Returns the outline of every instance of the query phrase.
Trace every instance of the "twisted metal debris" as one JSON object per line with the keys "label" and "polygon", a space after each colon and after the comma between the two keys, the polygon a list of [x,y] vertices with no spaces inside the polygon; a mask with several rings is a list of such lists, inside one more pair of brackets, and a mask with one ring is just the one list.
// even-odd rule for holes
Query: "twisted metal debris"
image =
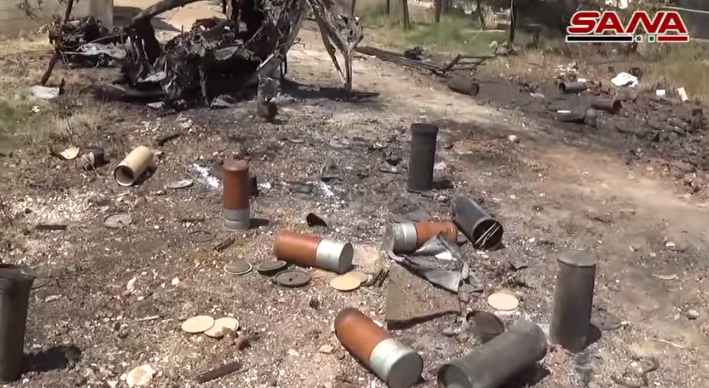
{"label": "twisted metal debris", "polygon": [[[123,76],[122,82],[132,89],[132,95],[154,92],[156,88],[161,90],[165,104],[169,106],[180,106],[200,97],[205,104],[226,91],[221,89],[227,87],[232,91],[255,85],[259,86],[257,105],[260,112],[272,112],[272,101],[278,92],[276,76],[278,69],[286,63],[286,55],[294,43],[308,10],[312,9],[326,49],[341,78],[345,90],[352,90],[352,59],[354,50],[363,37],[361,24],[335,0],[225,0],[222,7],[227,19],[204,19],[196,21],[190,30],[182,33],[161,45],[149,20],[159,14],[198,1],[194,0],[164,0],[145,9],[133,18],[129,26],[109,31],[93,18],[86,18],[67,22],[57,21],[49,35],[65,61],[79,65],[88,63],[94,66],[120,64]],[[344,59],[344,71],[335,55],[338,50]]]}

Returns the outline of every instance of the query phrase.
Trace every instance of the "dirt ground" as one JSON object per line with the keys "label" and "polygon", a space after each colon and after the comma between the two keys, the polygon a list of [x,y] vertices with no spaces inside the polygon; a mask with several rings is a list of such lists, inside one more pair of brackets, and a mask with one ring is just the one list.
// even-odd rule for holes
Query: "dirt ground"
{"label": "dirt ground", "polygon": [[[361,271],[373,273],[389,264],[379,249],[384,224],[403,214],[422,209],[436,218],[449,218],[450,199],[460,195],[484,199],[483,206],[505,226],[504,249],[483,253],[464,248],[473,270],[485,282],[484,292],[461,298],[464,310],[487,307],[486,296],[503,288],[515,292],[521,303],[516,313],[501,315],[508,324],[521,317],[549,326],[557,258],[563,250],[583,249],[599,257],[594,320],[603,329],[601,338],[578,356],[553,348],[542,363],[548,374],[536,387],[618,387],[611,377],[642,367],[637,357],[655,357],[660,369],[647,375],[649,387],[702,387],[709,379],[709,367],[700,355],[707,350],[708,326],[705,224],[707,209],[703,171],[704,133],[656,139],[621,132],[616,126],[637,127],[642,118],[662,121],[668,116],[686,117],[686,106],[653,104],[643,99],[626,103],[618,117],[601,116],[598,129],[552,121],[556,105],[582,106],[574,97],[559,99],[553,81],[524,75],[545,97],[532,97],[517,81],[498,77],[495,70],[505,59],[489,64],[481,77],[481,92],[476,100],[451,93],[433,78],[371,58],[357,57],[354,70],[355,96],[346,98],[332,89],[339,83],[313,25],[307,24],[289,56],[290,83],[279,98],[281,114],[276,125],[254,119],[250,102],[225,110],[195,109],[167,116],[135,103],[97,102],[78,84],[68,83],[69,93],[51,102],[36,102],[40,109],[51,106],[64,114],[98,104],[105,126],[75,130],[74,145],[104,147],[112,163],[89,173],[39,150],[19,149],[1,160],[2,262],[27,265],[52,281],[32,292],[27,332],[28,372],[13,387],[126,386],[124,373],[146,363],[156,371],[151,387],[193,387],[196,374],[237,358],[244,364],[240,372],[200,385],[204,387],[383,387],[382,383],[341,348],[333,332],[334,315],[343,307],[354,306],[382,323],[387,285],[342,294],[327,286],[334,274],[312,269],[312,284],[298,289],[281,288],[259,274],[229,275],[222,268],[236,259],[256,265],[272,259],[272,242],[277,229],[308,231],[304,215],[313,211],[329,222],[326,236],[353,242]],[[245,234],[231,234],[221,228],[221,193],[198,175],[195,164],[220,177],[219,161],[231,153],[247,158],[258,177],[260,195],[252,201],[252,216],[265,221]],[[441,125],[437,158],[455,187],[423,195],[408,193],[405,186],[410,123],[427,120]],[[421,353],[425,361],[423,388],[436,386],[435,371],[442,363],[465,354],[475,346],[466,336],[443,336],[444,331],[460,327],[460,317],[444,316],[392,334]],[[138,187],[120,188],[113,179],[112,169],[135,145],[154,145],[156,137],[177,131],[182,135],[161,147],[156,171]],[[179,327],[185,318],[200,314],[237,317],[241,336],[259,332],[260,338],[243,351],[230,339],[217,340],[184,334]],[[122,229],[105,229],[104,218],[116,212],[131,213],[132,224]],[[111,71],[75,70],[92,83],[108,79]],[[183,190],[166,189],[167,183],[193,177],[196,185]],[[66,231],[40,231],[36,224],[66,224]],[[237,242],[220,253],[212,247],[230,236]],[[514,272],[508,263],[524,263],[526,268]],[[210,241],[194,241],[204,233],[214,236]],[[48,58],[46,51],[38,51],[36,60]],[[204,221],[183,222],[188,217]],[[391,160],[402,160],[394,169]]]}

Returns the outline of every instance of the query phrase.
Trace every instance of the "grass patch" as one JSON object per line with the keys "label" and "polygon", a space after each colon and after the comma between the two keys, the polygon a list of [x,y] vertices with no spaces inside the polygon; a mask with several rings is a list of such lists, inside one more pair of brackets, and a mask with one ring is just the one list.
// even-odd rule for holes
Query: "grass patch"
{"label": "grass patch", "polygon": [[[81,100],[83,96],[75,95],[62,96],[56,101],[47,101],[38,99],[31,95],[30,87],[37,84],[45,68],[51,47],[46,40],[46,36],[31,35],[13,39],[0,39],[0,50],[3,54],[0,58],[0,114],[0,156],[20,151],[25,152],[43,151],[49,145],[60,147],[73,142],[79,142],[82,134],[90,130],[94,130],[107,120],[106,108],[99,103],[89,103],[75,104],[75,100]],[[63,78],[67,80],[67,84],[75,85],[88,82],[79,72],[58,66],[51,77],[57,83]],[[75,106],[71,109],[61,108],[68,105]]]}

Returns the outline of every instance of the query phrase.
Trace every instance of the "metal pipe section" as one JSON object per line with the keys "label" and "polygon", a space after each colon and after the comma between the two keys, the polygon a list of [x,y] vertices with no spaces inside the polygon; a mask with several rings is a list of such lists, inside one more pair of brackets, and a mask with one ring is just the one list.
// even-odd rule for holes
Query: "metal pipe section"
{"label": "metal pipe section", "polygon": [[550,335],[552,343],[558,344],[572,353],[581,352],[588,344],[588,339],[590,332],[590,324],[594,294],[597,259],[588,253],[581,251],[570,251],[561,254],[558,260],[558,270],[555,291],[553,313],[550,328]]}
{"label": "metal pipe section", "polygon": [[371,319],[355,308],[345,308],[338,313],[334,322],[335,333],[344,348],[365,365],[390,388],[411,388],[420,381],[423,368],[423,359],[419,354],[390,336],[388,332],[378,325]]}
{"label": "metal pipe section", "polygon": [[479,84],[473,79],[469,77],[457,76],[451,76],[447,81],[447,87],[454,92],[474,97],[479,93]]}
{"label": "metal pipe section", "polygon": [[277,259],[307,267],[314,267],[323,269],[340,274],[348,272],[352,267],[354,252],[353,246],[348,242],[347,243],[319,237],[318,235],[296,233],[288,231],[278,231],[274,245],[274,253]]}
{"label": "metal pipe section", "polygon": [[398,223],[388,224],[385,229],[382,248],[386,251],[391,251],[395,253],[411,253],[422,246],[430,239],[440,234],[449,241],[455,242],[457,239],[457,228],[453,222],[447,221],[426,221],[428,222],[406,223]]}
{"label": "metal pipe section", "polygon": [[224,162],[223,169],[223,216],[225,229],[232,231],[243,231],[250,229],[250,198],[252,194],[251,180],[249,172],[249,164],[242,160],[229,159]]}
{"label": "metal pipe section", "polygon": [[435,158],[437,136],[439,128],[434,124],[415,123],[410,126],[411,132],[411,144],[409,160],[407,185],[408,191],[421,192],[433,189],[433,174]]}
{"label": "metal pipe section", "polygon": [[548,344],[545,334],[539,326],[527,321],[519,321],[505,332],[497,336],[488,342],[478,347],[466,356],[443,365],[438,372],[438,386],[442,388],[497,388],[527,368],[543,358],[547,354]]}
{"label": "metal pipe section", "polygon": [[0,267],[0,382],[7,383],[20,379],[22,372],[22,365],[25,333],[30,293],[35,276],[25,273],[20,267],[4,265]]}
{"label": "metal pipe section", "polygon": [[574,94],[583,92],[587,90],[587,84],[584,82],[562,82],[558,85],[560,92],[567,94]]}
{"label": "metal pipe section", "polygon": [[591,107],[595,109],[604,111],[606,112],[615,114],[622,108],[622,104],[620,100],[604,98],[594,98],[591,102]]}
{"label": "metal pipe section", "polygon": [[472,244],[475,249],[490,249],[494,248],[500,244],[504,232],[502,224],[495,220],[474,201],[465,197],[458,197],[453,201],[452,214],[453,220],[458,228]]}

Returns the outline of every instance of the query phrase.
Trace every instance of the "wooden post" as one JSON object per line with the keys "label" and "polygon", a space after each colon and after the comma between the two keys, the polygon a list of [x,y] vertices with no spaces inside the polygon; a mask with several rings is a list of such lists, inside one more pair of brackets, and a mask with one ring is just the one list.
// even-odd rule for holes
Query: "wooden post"
{"label": "wooden post", "polygon": [[391,0],[386,0],[386,13],[388,17],[391,13]]}

